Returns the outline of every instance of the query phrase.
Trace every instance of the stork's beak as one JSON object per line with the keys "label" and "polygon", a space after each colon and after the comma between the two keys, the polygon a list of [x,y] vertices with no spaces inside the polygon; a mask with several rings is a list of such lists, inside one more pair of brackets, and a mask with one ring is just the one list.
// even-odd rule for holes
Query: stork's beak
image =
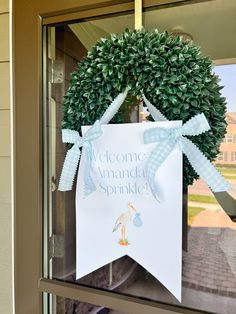
{"label": "stork's beak", "polygon": [[135,212],[137,212],[137,210],[129,201],[128,206],[128,207],[134,211]]}

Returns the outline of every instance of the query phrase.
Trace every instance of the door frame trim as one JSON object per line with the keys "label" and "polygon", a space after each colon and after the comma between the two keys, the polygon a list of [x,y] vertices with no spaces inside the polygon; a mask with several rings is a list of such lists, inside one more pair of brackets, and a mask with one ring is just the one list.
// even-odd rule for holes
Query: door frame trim
{"label": "door frame trim", "polygon": [[219,59],[213,60],[213,64],[216,65],[229,65],[236,64],[236,58],[228,58],[224,59]]}
{"label": "door frame trim", "polygon": [[132,314],[144,314],[142,313],[151,314],[169,314],[174,313],[191,314],[202,313],[202,312],[166,304],[154,301],[145,300],[137,297],[128,295],[120,294],[103,290],[80,285],[73,284],[61,281],[42,278],[39,281],[39,287],[40,291],[49,293],[67,298],[74,300],[78,300],[82,302],[87,302],[92,304],[99,305]]}
{"label": "door frame trim", "polygon": [[[43,21],[43,25],[51,25],[57,23],[61,23],[74,20],[90,18],[102,16],[107,16],[110,14],[120,13],[119,14],[125,13],[134,12],[134,1],[129,0],[124,3],[116,3],[119,1],[107,1],[111,4],[104,3],[98,4],[92,7],[91,6],[87,6],[81,9],[74,8],[72,12],[56,13],[50,15],[44,14],[42,16]],[[216,0],[143,0],[143,5],[142,7],[143,11],[150,9],[159,8],[159,9],[164,8],[168,6],[179,5],[189,5],[194,3],[214,1]]]}

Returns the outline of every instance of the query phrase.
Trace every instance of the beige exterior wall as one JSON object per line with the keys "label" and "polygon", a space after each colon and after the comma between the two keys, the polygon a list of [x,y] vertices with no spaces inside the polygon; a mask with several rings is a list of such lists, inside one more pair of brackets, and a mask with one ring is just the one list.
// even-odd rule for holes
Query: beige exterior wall
{"label": "beige exterior wall", "polygon": [[13,313],[13,300],[12,269],[13,271],[12,262],[12,211],[11,188],[11,120],[10,97],[10,70],[9,35],[9,0],[1,0],[0,3],[0,313],[9,314]]}

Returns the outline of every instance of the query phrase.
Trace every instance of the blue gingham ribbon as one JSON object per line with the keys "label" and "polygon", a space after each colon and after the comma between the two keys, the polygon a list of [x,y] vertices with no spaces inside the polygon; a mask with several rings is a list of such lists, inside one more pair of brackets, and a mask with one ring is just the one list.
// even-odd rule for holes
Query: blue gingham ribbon
{"label": "blue gingham ribbon", "polygon": [[158,169],[175,147],[178,145],[180,149],[187,157],[194,170],[209,186],[214,192],[220,192],[230,190],[231,186],[217,170],[199,149],[198,147],[187,138],[184,136],[195,136],[203,133],[211,129],[204,114],[200,113],[192,118],[181,127],[171,128],[167,129],[163,128],[153,128],[145,131],[143,138],[145,144],[154,143],[159,143],[151,153],[146,164],[146,172],[149,184],[153,195],[157,198],[156,193],[157,189],[155,181],[155,176]]}
{"label": "blue gingham ribbon", "polygon": [[63,143],[67,143],[74,144],[72,148],[68,150],[65,159],[60,179],[59,184],[58,190],[63,191],[68,191],[72,189],[73,184],[81,154],[80,150],[81,146],[85,148],[86,157],[86,161],[84,173],[84,195],[86,196],[95,191],[96,190],[96,186],[92,178],[90,171],[92,167],[92,142],[98,138],[102,135],[102,131],[101,124],[107,124],[113,117],[117,112],[125,99],[128,92],[129,88],[127,87],[124,92],[119,94],[112,102],[103,115],[100,120],[97,120],[88,130],[82,138],[77,131],[68,129],[62,129],[62,139]]}
{"label": "blue gingham ribbon", "polygon": [[91,156],[92,152],[91,141],[92,141],[98,138],[102,135],[101,123],[97,120],[91,128],[89,128],[82,138],[77,131],[66,129],[62,129],[62,139],[63,143],[67,143],[74,144],[72,148],[68,150],[66,156],[63,167],[61,175],[58,189],[61,191],[67,191],[72,189],[73,183],[77,169],[81,154],[80,149],[82,147],[84,147],[86,153],[87,161],[84,178],[85,194],[86,195],[92,192],[96,189],[89,170],[91,166]]}

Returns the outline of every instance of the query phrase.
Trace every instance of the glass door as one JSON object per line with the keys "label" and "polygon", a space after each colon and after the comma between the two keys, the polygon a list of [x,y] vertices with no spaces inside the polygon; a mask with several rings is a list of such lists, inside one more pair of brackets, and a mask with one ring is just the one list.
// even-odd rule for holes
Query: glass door
{"label": "glass door", "polygon": [[[234,314],[236,305],[236,255],[235,251],[236,227],[233,220],[236,216],[235,191],[231,193],[232,198],[222,195],[214,195],[200,179],[188,188],[188,214],[183,221],[184,243],[183,248],[182,299],[181,303],[155,278],[144,268],[126,255],[77,280],[76,275],[76,245],[75,188],[69,192],[61,192],[57,189],[67,148],[61,141],[61,123],[63,115],[63,98],[69,87],[72,72],[76,70],[78,64],[87,54],[100,38],[109,37],[111,33],[122,33],[125,28],[134,28],[134,15],[132,11],[125,14],[108,16],[44,26],[44,174],[44,277],[61,282],[71,283],[77,286],[91,287],[104,291],[109,291],[122,296],[131,296],[159,304],[173,305],[173,311],[181,311],[185,308],[212,313]],[[201,47],[203,53],[215,61],[213,71],[218,74],[224,86],[222,93],[227,102],[227,133],[215,164],[220,171],[232,185],[236,186],[236,106],[235,81],[236,45],[234,39],[236,32],[236,2],[216,0],[182,5],[146,8],[143,14],[145,29],[151,30],[156,28],[160,31],[167,31],[177,35],[182,35],[185,40],[191,40]],[[122,313],[98,305],[94,305],[59,296],[45,295],[46,313],[101,313]],[[134,97],[127,97],[122,112],[125,122],[142,122],[146,117],[142,102]]]}

